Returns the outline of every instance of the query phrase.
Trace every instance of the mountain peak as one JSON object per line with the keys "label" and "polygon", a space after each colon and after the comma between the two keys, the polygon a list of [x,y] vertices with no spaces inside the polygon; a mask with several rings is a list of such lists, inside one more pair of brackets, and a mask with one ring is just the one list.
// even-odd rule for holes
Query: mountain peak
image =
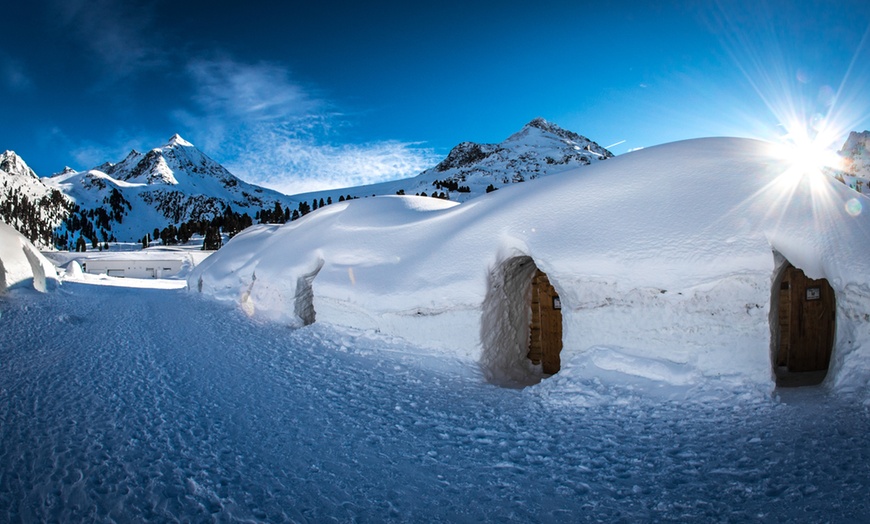
{"label": "mountain peak", "polygon": [[558,127],[541,117],[536,117],[523,127],[536,127],[544,130],[548,130],[553,127]]}
{"label": "mountain peak", "polygon": [[534,128],[542,131],[551,133],[561,137],[563,137],[567,134],[571,134],[576,135],[576,133],[566,130],[555,124],[548,121],[541,117],[537,117],[525,125],[517,134],[519,134],[530,129]]}
{"label": "mountain peak", "polygon": [[870,178],[870,131],[865,131],[860,133],[855,131],[850,132],[849,136],[841,149],[838,153],[843,158],[844,170],[847,174],[864,178]]}
{"label": "mountain peak", "polygon": [[34,171],[27,165],[21,157],[11,150],[7,150],[0,155],[0,169],[11,175],[25,176],[38,179],[38,177]]}
{"label": "mountain peak", "polygon": [[69,166],[65,166],[63,170],[61,172],[55,173],[51,176],[54,177],[58,177],[68,175],[76,174],[78,172],[77,171]]}
{"label": "mountain peak", "polygon": [[521,130],[507,138],[505,142],[527,141],[529,136],[539,133],[548,133],[555,136],[561,141],[584,148],[588,146],[590,151],[595,150],[605,158],[612,156],[612,153],[602,148],[596,143],[583,136],[571,131],[565,129],[540,117],[537,117],[524,126]]}
{"label": "mountain peak", "polygon": [[170,147],[175,146],[189,147],[193,147],[193,144],[183,139],[180,135],[176,133],[168,140],[170,141],[166,144]]}

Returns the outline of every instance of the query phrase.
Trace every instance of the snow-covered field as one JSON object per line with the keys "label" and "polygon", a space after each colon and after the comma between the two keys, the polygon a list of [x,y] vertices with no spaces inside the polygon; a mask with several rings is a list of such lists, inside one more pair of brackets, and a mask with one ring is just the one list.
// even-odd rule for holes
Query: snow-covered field
{"label": "snow-covered field", "polygon": [[492,386],[470,362],[424,351],[394,339],[317,324],[296,330],[247,317],[239,310],[178,289],[106,286],[95,280],[65,282],[54,293],[40,294],[23,287],[0,296],[0,522],[206,521],[601,522],[675,521],[862,522],[870,515],[870,414],[864,404],[819,388],[779,391],[771,398],[726,393],[667,397],[640,383],[620,379],[575,381],[561,388],[558,376],[522,390]]}

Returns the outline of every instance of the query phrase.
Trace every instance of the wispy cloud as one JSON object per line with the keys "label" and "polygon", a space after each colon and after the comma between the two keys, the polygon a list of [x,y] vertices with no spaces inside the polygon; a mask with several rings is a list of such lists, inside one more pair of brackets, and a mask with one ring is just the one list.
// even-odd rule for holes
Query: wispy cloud
{"label": "wispy cloud", "polygon": [[262,127],[251,134],[236,152],[235,158],[227,163],[227,167],[243,179],[289,194],[370,184],[414,175],[438,162],[433,151],[418,144],[391,140],[359,144],[335,144],[319,143],[311,137],[288,136],[278,128]]}
{"label": "wispy cloud", "polygon": [[188,65],[187,72],[197,87],[193,99],[205,114],[223,117],[229,117],[246,122],[281,121],[298,118],[322,109],[323,103],[310,95],[302,86],[290,80],[289,70],[271,63],[245,64],[226,58],[214,60],[194,60]]}
{"label": "wispy cloud", "polygon": [[372,183],[414,175],[436,162],[433,151],[416,143],[388,140],[358,144],[338,143],[334,140],[342,127],[350,125],[349,120],[313,89],[294,80],[287,67],[271,63],[247,64],[224,57],[210,60],[200,59],[190,63],[187,72],[195,88],[192,108],[178,110],[173,114],[200,148],[221,161],[236,174],[247,181],[273,188],[286,193],[294,193]]}

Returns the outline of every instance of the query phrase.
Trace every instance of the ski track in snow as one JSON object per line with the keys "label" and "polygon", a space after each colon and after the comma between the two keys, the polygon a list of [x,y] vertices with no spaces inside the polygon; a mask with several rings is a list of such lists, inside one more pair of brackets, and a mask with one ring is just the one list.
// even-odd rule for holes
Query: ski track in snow
{"label": "ski track in snow", "polygon": [[789,392],[785,401],[666,402],[640,396],[614,396],[591,406],[526,390],[505,389],[485,383],[479,371],[465,362],[432,356],[396,341],[315,325],[298,330],[252,321],[239,312],[176,290],[128,289],[68,283],[48,296],[20,290],[0,299],[0,521],[146,521],[223,522],[423,521],[470,522],[804,521],[859,522],[870,516],[870,447],[866,444],[870,415],[861,404],[828,397],[819,389]]}

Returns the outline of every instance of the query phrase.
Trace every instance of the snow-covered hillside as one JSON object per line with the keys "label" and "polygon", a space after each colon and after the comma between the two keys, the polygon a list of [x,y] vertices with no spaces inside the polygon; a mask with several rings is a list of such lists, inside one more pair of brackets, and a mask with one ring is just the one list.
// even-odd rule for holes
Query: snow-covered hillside
{"label": "snow-covered hillside", "polygon": [[13,151],[6,151],[0,155],[0,219],[10,225],[30,239],[40,248],[53,248],[52,235],[73,207],[74,203],[60,192],[45,185],[31,168]]}
{"label": "snow-covered hillside", "polygon": [[431,198],[394,197],[357,200],[331,205],[285,226],[256,226],[235,238],[191,273],[190,288],[217,299],[235,302],[250,315],[299,326],[316,321],[377,331],[479,363],[491,380],[534,381],[542,376],[541,368],[527,358],[529,334],[528,282],[536,269],[547,275],[561,300],[563,369],[550,384],[614,372],[690,387],[712,380],[766,392],[773,386],[773,354],[779,332],[776,322],[778,286],[788,261],[812,279],[826,278],[836,293],[836,337],[827,383],[841,390],[865,386],[870,378],[870,331],[865,319],[870,315],[870,201],[827,176],[801,171],[785,148],[748,139],[699,139],[655,147],[506,189],[460,205]]}
{"label": "snow-covered hillside", "polygon": [[612,157],[612,153],[585,137],[562,128],[541,118],[536,118],[499,144],[480,144],[472,142],[463,142],[454,147],[445,159],[437,165],[411,178],[365,186],[295,195],[294,199],[301,201],[326,198],[338,201],[338,196],[364,197],[399,194],[412,195],[445,195],[449,200],[464,202],[493,190],[513,184],[531,180],[590,164]]}
{"label": "snow-covered hillside", "polygon": [[870,195],[870,131],[865,131],[861,133],[852,131],[839,153],[843,158],[844,182],[854,189],[864,194]]}
{"label": "snow-covered hillside", "polygon": [[208,220],[223,215],[228,205],[237,213],[247,213],[251,218],[261,209],[273,209],[277,201],[285,205],[291,203],[288,196],[243,182],[178,135],[174,135],[167,144],[144,153],[133,150],[118,164],[107,163],[90,170],[79,172],[67,170],[44,180],[46,184],[71,196],[80,207],[86,210],[102,209],[106,218],[95,227],[101,242],[104,236],[111,235],[119,241],[135,242],[154,229],[191,221]]}

